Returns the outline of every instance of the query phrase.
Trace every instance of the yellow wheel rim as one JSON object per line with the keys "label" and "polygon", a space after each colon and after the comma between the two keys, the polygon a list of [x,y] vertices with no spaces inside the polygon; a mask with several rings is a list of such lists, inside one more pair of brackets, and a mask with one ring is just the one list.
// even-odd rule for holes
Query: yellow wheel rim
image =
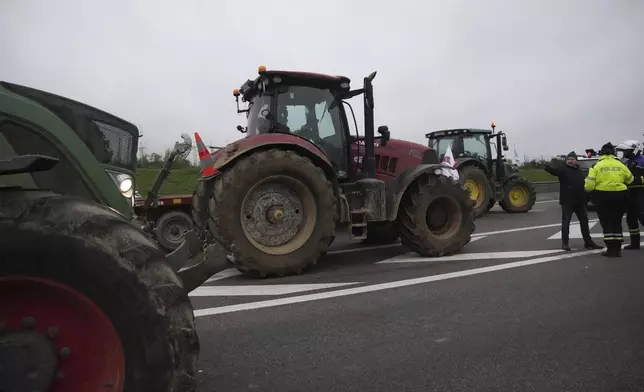
{"label": "yellow wheel rim", "polygon": [[477,202],[477,206],[479,204],[480,200],[479,200],[483,195],[484,194],[483,187],[482,185],[471,179],[467,179],[464,183],[464,185],[465,189],[469,192],[471,200]]}
{"label": "yellow wheel rim", "polygon": [[523,186],[516,186],[511,188],[509,194],[510,204],[515,207],[520,207],[528,203],[528,190]]}

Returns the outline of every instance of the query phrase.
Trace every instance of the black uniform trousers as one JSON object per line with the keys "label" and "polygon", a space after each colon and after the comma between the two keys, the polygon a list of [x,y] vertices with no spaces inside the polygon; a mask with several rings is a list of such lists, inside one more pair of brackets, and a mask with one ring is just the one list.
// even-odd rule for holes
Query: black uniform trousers
{"label": "black uniform trousers", "polygon": [[594,191],[593,197],[593,201],[596,206],[598,217],[603,231],[604,241],[608,250],[611,251],[619,252],[623,238],[622,220],[627,208],[627,191]]}
{"label": "black uniform trousers", "polygon": [[626,216],[627,224],[632,245],[639,248],[640,238],[640,231],[639,224],[644,225],[644,188],[640,187],[628,188],[628,200]]}
{"label": "black uniform trousers", "polygon": [[567,203],[561,204],[562,214],[562,225],[561,229],[562,233],[562,244],[569,244],[569,232],[570,224],[573,213],[576,215],[579,221],[581,231],[585,244],[590,244],[592,241],[589,228],[588,217],[585,202],[585,200],[581,201],[576,201],[572,203]]}

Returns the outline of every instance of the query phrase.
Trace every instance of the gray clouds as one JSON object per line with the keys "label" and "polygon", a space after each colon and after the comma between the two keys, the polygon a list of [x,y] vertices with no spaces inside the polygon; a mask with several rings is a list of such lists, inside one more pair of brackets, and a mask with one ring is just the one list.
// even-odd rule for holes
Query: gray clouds
{"label": "gray clouds", "polygon": [[140,125],[148,150],[160,150],[171,145],[181,132],[199,131],[208,142],[220,144],[241,136],[234,127],[244,119],[236,114],[231,90],[254,75],[259,64],[272,68],[304,70],[347,75],[357,88],[363,76],[376,69],[376,124],[388,124],[393,136],[424,143],[424,132],[449,127],[487,127],[492,119],[509,134],[509,144],[516,144],[519,153],[533,156],[598,146],[607,140],[642,139],[644,88],[642,38],[644,34],[644,3],[638,0],[496,1],[463,0],[374,2],[361,0],[316,2],[308,1],[166,1],[0,0],[0,74],[2,79],[33,86],[87,102]]}

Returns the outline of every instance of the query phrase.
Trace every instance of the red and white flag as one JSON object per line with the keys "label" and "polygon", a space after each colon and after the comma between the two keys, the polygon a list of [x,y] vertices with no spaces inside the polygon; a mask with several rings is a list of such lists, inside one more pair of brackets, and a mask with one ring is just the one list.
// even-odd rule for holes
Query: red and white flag
{"label": "red and white flag", "polygon": [[447,149],[442,160],[442,164],[450,167],[451,168],[443,167],[441,170],[441,174],[454,179],[455,180],[459,180],[459,177],[457,169],[455,169],[455,162],[452,151],[451,146],[448,145]]}

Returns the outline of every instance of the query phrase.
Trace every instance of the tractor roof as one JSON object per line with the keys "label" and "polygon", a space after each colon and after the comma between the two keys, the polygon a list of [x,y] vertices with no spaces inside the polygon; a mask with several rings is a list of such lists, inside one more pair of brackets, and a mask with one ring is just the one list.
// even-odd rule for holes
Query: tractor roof
{"label": "tractor roof", "polygon": [[295,85],[337,89],[348,91],[350,87],[350,79],[346,77],[316,73],[295,71],[277,70],[267,70],[265,66],[258,66],[258,72],[259,76],[253,80],[248,80],[238,89],[233,89],[233,94],[239,94],[243,97],[244,101],[249,101],[258,93],[261,81],[268,81],[269,84],[284,85]]}
{"label": "tractor roof", "polygon": [[430,139],[433,138],[456,135],[465,134],[491,134],[494,132],[488,129],[466,128],[462,128],[460,129],[451,129],[434,131],[426,134],[425,136]]}
{"label": "tractor roof", "polygon": [[350,79],[344,76],[323,74],[318,73],[282,70],[268,70],[259,73],[270,77],[278,76],[282,78],[285,83],[319,84],[339,84],[346,83],[347,85],[350,83]]}
{"label": "tractor roof", "polygon": [[99,121],[119,128],[139,138],[139,130],[135,125],[112,114],[86,104],[61,96],[41,90],[21,85],[4,81],[0,81],[0,86],[12,93],[34,101],[52,111],[76,131],[85,125],[73,118],[74,115]]}

